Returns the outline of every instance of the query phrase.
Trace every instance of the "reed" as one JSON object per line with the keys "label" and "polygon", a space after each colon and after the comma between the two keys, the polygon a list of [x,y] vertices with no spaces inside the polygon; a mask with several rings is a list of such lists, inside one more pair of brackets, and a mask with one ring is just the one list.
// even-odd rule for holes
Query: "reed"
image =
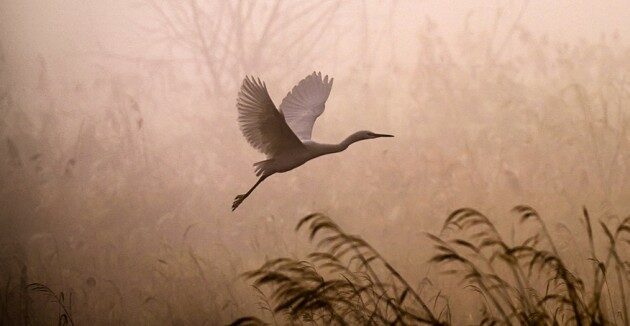
{"label": "reed", "polygon": [[[535,231],[516,244],[509,244],[490,218],[472,208],[458,209],[448,216],[439,235],[427,234],[434,246],[435,253],[428,263],[440,266],[439,275],[454,275],[460,282],[463,291],[471,291],[483,299],[478,301],[482,312],[477,323],[484,325],[628,325],[628,307],[626,289],[630,280],[630,262],[620,254],[620,243],[630,244],[630,216],[613,226],[600,222],[601,231],[607,240],[605,258],[600,260],[591,218],[586,208],[583,209],[584,236],[590,248],[588,261],[594,264],[592,280],[587,282],[580,277],[576,267],[572,267],[560,251],[544,220],[536,210],[528,206],[520,205],[513,208],[519,224],[532,223]],[[301,219],[295,230],[307,228],[310,240],[316,242],[316,249],[304,259],[278,258],[269,260],[259,268],[244,274],[253,284],[261,299],[260,308],[270,314],[275,325],[279,314],[285,318],[282,323],[293,324],[311,323],[320,324],[407,325],[414,324],[453,325],[451,309],[470,309],[470,307],[452,307],[440,290],[434,297],[423,297],[375,248],[359,237],[347,233],[328,216],[321,214],[311,214]],[[266,323],[257,317],[247,316],[235,320],[231,325],[261,325]],[[269,290],[269,298],[264,293],[263,288]]]}

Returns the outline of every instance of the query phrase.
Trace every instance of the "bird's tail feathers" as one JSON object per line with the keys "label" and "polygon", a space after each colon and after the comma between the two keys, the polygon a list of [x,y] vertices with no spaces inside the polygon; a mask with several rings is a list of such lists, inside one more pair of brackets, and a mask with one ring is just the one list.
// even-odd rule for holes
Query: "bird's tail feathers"
{"label": "bird's tail feathers", "polygon": [[260,176],[264,174],[269,174],[270,172],[270,165],[273,161],[273,159],[269,159],[254,163],[253,165],[255,168],[256,176]]}

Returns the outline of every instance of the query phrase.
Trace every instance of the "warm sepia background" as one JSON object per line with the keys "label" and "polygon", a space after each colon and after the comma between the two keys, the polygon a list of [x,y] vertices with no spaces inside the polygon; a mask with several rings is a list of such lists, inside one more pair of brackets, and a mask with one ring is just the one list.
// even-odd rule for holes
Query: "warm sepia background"
{"label": "warm sepia background", "polygon": [[[579,217],[584,204],[595,219],[606,221],[630,214],[630,4],[626,1],[349,1],[89,0],[2,0],[0,4],[0,286],[3,316],[23,316],[27,301],[31,323],[56,323],[57,307],[41,295],[21,292],[24,283],[42,283],[71,302],[73,319],[79,324],[222,324],[244,315],[268,316],[257,308],[258,296],[240,274],[259,266],[268,258],[283,256],[301,258],[313,248],[305,234],[293,232],[298,219],[311,212],[324,212],[351,233],[364,237],[410,280],[417,283],[431,272],[426,260],[433,253],[424,232],[437,232],[451,210],[470,205],[488,214],[507,235],[519,230],[510,208],[520,203],[535,206],[549,223],[563,250],[578,263],[586,260],[570,232],[582,232]],[[336,78],[325,112],[315,124],[313,139],[322,142],[337,142],[358,129],[395,134],[396,138],[357,143],[342,153],[316,159],[294,171],[269,177],[234,213],[230,209],[233,198],[256,182],[252,164],[265,158],[248,145],[237,127],[235,98],[243,76],[250,73],[264,80],[276,105],[292,86],[315,69]],[[460,321],[477,312],[473,308],[455,315]]]}

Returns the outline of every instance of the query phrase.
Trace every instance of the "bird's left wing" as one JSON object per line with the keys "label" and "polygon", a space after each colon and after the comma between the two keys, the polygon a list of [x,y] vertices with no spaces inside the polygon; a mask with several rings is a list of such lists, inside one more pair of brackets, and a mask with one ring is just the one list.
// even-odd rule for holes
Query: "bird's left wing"
{"label": "bird's left wing", "polygon": [[332,87],[333,77],[329,79],[327,75],[322,79],[322,74],[314,72],[302,80],[289,92],[280,105],[280,110],[284,116],[288,124],[296,135],[303,141],[311,139],[312,131],[315,121],[323,112],[325,108],[325,103],[330,93]]}
{"label": "bird's left wing", "polygon": [[266,85],[259,80],[255,80],[254,78],[246,77],[243,82],[237,99],[238,119],[239,125],[243,134],[251,146],[264,153],[270,158],[286,150],[305,147],[287,124],[284,117],[276,108],[268,93]]}

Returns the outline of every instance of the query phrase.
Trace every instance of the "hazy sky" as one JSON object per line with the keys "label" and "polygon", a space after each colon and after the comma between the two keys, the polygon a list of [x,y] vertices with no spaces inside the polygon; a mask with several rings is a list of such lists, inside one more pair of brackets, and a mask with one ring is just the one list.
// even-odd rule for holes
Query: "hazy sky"
{"label": "hazy sky", "polygon": [[[293,233],[297,218],[316,211],[328,213],[349,231],[369,241],[413,280],[419,280],[418,267],[430,253],[424,231],[437,231],[450,211],[462,207],[475,207],[490,215],[502,231],[512,227],[516,220],[503,218],[514,204],[530,204],[555,221],[577,226],[583,204],[597,217],[629,212],[630,138],[623,127],[627,125],[630,24],[630,0],[529,0],[520,21],[524,32],[512,28],[525,2],[515,0],[469,1],[424,0],[412,1],[343,0],[327,29],[308,21],[325,22],[320,14],[334,12],[335,2],[312,6],[284,1],[285,10],[272,17],[269,3],[257,2],[250,18],[228,12],[222,0],[202,0],[207,27],[217,24],[219,33],[194,31],[192,19],[183,19],[183,32],[173,36],[141,30],[158,15],[144,5],[149,1],[163,4],[172,14],[181,0],[35,0],[0,0],[0,143],[12,157],[0,162],[0,190],[0,236],[20,238],[33,280],[47,282],[57,289],[78,289],[77,310],[87,325],[91,317],[120,318],[133,325],[156,321],[193,324],[195,319],[219,313],[224,323],[257,307],[249,283],[235,276],[260,265],[265,259],[284,255],[299,256],[312,248],[304,235]],[[316,121],[313,140],[336,143],[357,130],[367,129],[397,137],[358,144],[340,154],[321,157],[293,171],[267,179],[236,212],[229,211],[234,196],[249,189],[256,180],[252,164],[265,158],[249,146],[238,128],[235,100],[243,74],[254,74],[265,80],[276,105],[300,79],[317,69],[336,78],[324,115]],[[147,305],[147,297],[173,301],[179,312]],[[261,26],[270,17],[278,19],[270,36],[260,42]],[[291,9],[300,12],[307,6],[312,11],[296,24]],[[203,45],[194,35],[211,40],[212,54]],[[196,253],[208,260],[200,274]],[[193,274],[218,280],[200,287],[200,278]],[[570,254],[582,252],[569,243]],[[156,37],[167,41],[155,46]],[[19,272],[10,281],[21,281]],[[606,44],[596,43],[604,35]]]}
{"label": "hazy sky", "polygon": [[[143,51],[145,46],[138,43],[137,27],[143,25],[142,1],[116,0],[104,1],[86,0],[2,0],[0,4],[0,41],[5,49],[8,60],[26,70],[28,66],[20,64],[36,59],[37,54],[45,54],[46,58],[54,63],[65,62],[64,69],[77,69],[76,61],[80,61],[83,56],[101,50],[127,54]],[[532,30],[549,34],[551,38],[564,39],[583,37],[591,39],[618,31],[623,40],[630,34],[630,5],[624,0],[597,1],[577,0],[566,0],[550,1],[530,0],[522,21]],[[493,22],[492,10],[480,10],[503,6],[511,8],[512,12],[506,12],[505,18],[513,19],[521,2],[517,1],[450,1],[422,1],[420,5],[415,1],[399,1],[396,14],[404,18],[394,23],[402,35],[396,35],[403,43],[410,38],[417,27],[416,20],[430,17],[446,35],[461,29],[465,16],[475,8],[479,14],[473,17],[478,22]],[[353,4],[342,7],[341,15],[357,15],[358,5]],[[370,15],[384,14],[378,10],[371,10]],[[375,2],[367,2],[374,6],[380,6]],[[68,61],[69,56],[77,59]]]}

